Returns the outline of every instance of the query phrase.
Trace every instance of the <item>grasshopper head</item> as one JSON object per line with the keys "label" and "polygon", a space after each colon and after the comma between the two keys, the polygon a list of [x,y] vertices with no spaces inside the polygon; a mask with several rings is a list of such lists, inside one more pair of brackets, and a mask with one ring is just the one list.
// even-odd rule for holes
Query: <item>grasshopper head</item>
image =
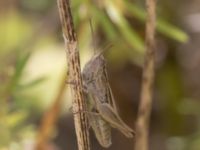
{"label": "grasshopper head", "polygon": [[97,78],[99,74],[100,75],[102,73],[106,64],[105,65],[105,60],[102,54],[103,53],[99,53],[95,55],[94,55],[89,62],[87,62],[82,72],[83,82],[89,83],[90,82],[91,82]]}

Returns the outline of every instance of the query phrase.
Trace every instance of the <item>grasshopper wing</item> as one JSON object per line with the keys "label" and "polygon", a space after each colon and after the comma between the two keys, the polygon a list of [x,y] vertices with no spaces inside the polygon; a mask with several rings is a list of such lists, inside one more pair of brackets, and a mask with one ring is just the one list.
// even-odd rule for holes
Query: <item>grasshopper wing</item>
{"label": "grasshopper wing", "polygon": [[89,114],[89,122],[94,132],[97,139],[101,146],[106,147],[104,148],[108,148],[112,143],[111,138],[111,128],[109,124],[99,115],[97,114],[93,114],[92,112],[90,113]]}
{"label": "grasshopper wing", "polygon": [[102,104],[98,104],[98,110],[101,115],[112,127],[117,129],[123,133],[126,137],[131,138],[132,138],[135,133],[134,132],[131,128],[126,125],[115,111],[109,104],[104,103]]}

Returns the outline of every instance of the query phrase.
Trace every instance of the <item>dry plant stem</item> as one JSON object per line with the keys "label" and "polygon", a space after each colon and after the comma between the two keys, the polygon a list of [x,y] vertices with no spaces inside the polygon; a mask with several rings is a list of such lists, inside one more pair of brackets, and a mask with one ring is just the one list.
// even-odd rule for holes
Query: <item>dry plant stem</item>
{"label": "dry plant stem", "polygon": [[60,89],[59,87],[58,93],[55,99],[53,104],[49,109],[44,115],[42,119],[41,123],[37,137],[36,150],[46,150],[46,146],[48,141],[49,141],[50,137],[52,131],[55,126],[56,122],[58,118],[61,106],[63,94],[64,94],[66,87],[65,80],[66,82],[66,74],[61,82]]}
{"label": "dry plant stem", "polygon": [[75,83],[70,85],[71,89],[72,96],[74,97],[72,106],[73,112],[81,112],[79,113],[74,113],[74,119],[76,134],[78,145],[78,149],[81,150],[90,150],[88,124],[87,120],[86,115],[84,112],[86,109],[86,105],[84,99],[83,92],[83,88],[81,75],[80,66],[79,52],[78,51],[76,34],[75,34],[72,16],[70,7],[69,0],[57,0],[60,18],[61,19],[63,34],[65,42],[67,57],[68,65],[68,69],[69,81]]}
{"label": "dry plant stem", "polygon": [[144,66],[143,71],[142,85],[141,96],[141,100],[140,100],[138,116],[136,124],[136,137],[135,150],[148,150],[149,148],[148,143],[149,143],[148,139],[149,131],[149,120],[151,112],[153,92],[154,77],[155,71],[155,36],[156,16],[156,0],[146,0],[147,15],[146,32],[146,53]]}

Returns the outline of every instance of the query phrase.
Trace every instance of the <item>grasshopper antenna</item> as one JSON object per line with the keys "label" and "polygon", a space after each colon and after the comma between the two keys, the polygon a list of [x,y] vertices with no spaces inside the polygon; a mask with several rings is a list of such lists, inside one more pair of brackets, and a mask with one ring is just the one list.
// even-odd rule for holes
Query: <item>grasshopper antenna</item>
{"label": "grasshopper antenna", "polygon": [[90,17],[89,21],[91,30],[92,40],[92,42],[94,54],[95,54],[97,50],[96,49],[96,41],[94,35],[94,31],[92,23],[92,19]]}
{"label": "grasshopper antenna", "polygon": [[97,44],[96,40],[94,36],[94,31],[92,23],[92,19],[90,17],[89,21],[91,30],[92,40],[92,42],[94,54],[99,53],[98,54],[98,56],[99,56],[106,52],[107,50],[113,46],[113,45],[108,43],[104,45],[103,50],[102,50],[98,53],[98,52],[96,48],[96,44]]}

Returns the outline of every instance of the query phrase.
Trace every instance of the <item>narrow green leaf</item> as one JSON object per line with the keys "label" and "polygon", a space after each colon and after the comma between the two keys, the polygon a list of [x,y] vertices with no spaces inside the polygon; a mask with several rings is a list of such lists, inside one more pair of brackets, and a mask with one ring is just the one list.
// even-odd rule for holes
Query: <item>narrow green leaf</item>
{"label": "narrow green leaf", "polygon": [[23,90],[29,88],[31,88],[40,84],[46,80],[48,78],[44,77],[39,77],[41,78],[38,78],[28,83],[21,85],[19,85],[17,86],[19,90]]}
{"label": "narrow green leaf", "polygon": [[101,26],[102,24],[103,30],[104,28],[106,35],[107,33],[108,38],[112,40],[113,39],[115,39],[117,35],[117,32],[113,26],[113,25],[105,13],[97,8],[94,8],[93,11],[97,19],[95,20],[98,21]]}
{"label": "narrow green leaf", "polygon": [[14,74],[9,85],[9,89],[7,89],[11,91],[15,88],[16,88],[17,85],[22,75],[24,69],[31,55],[31,53],[27,53],[27,54],[22,55],[24,56],[19,57],[16,63],[15,73]]}
{"label": "narrow green leaf", "polygon": [[[162,19],[158,18],[157,25],[157,30],[166,36],[179,42],[185,42],[187,41],[189,37],[188,36],[185,32],[178,28]],[[126,12],[124,12],[128,15],[132,15],[141,21],[144,22],[146,21],[146,13],[144,9],[140,8],[132,3],[131,3],[127,1],[125,1],[126,7]]]}
{"label": "narrow green leaf", "polygon": [[129,24],[128,22],[124,17],[121,11],[120,11],[116,8],[115,4],[110,1],[107,1],[106,5],[106,9],[108,14],[110,18],[115,24],[118,28],[125,40],[136,50],[140,53],[144,53],[144,42],[140,36],[137,33]]}

